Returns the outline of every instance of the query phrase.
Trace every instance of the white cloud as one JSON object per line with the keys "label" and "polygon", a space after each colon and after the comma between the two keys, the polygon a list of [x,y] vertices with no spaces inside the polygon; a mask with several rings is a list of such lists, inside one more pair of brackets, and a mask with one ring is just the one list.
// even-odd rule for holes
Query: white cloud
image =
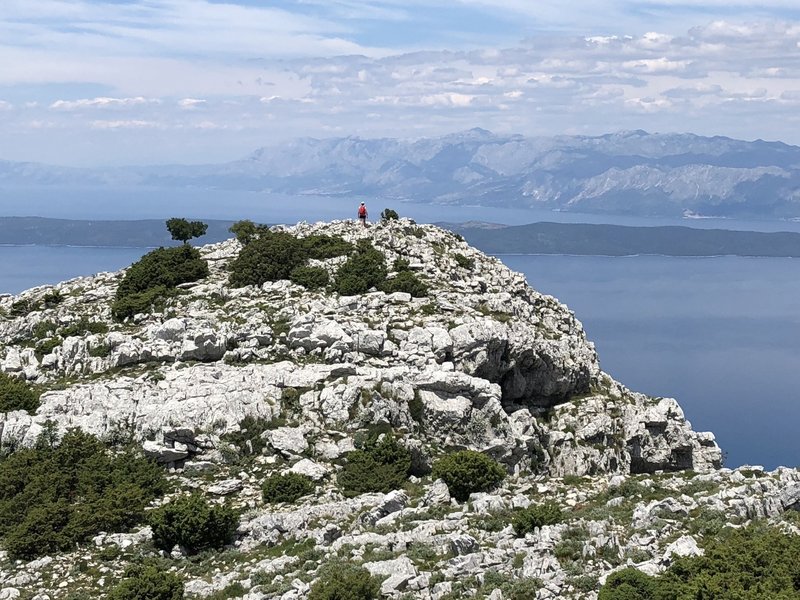
{"label": "white cloud", "polygon": [[60,110],[72,110],[85,108],[128,107],[137,106],[152,103],[159,103],[159,99],[147,99],[143,97],[127,98],[98,97],[91,99],[81,99],[72,101],[60,100],[53,102],[50,106],[51,109]]}
{"label": "white cloud", "polygon": [[95,129],[156,129],[163,129],[164,127],[160,124],[156,122],[143,120],[95,120],[91,122],[91,127]]}
{"label": "white cloud", "polygon": [[11,103],[1,100],[0,101],[0,110],[10,110],[14,107]]}

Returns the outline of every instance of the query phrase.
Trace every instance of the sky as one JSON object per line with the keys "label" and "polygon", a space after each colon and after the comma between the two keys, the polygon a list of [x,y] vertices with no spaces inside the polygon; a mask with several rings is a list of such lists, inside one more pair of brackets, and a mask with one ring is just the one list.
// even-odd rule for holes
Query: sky
{"label": "sky", "polygon": [[299,137],[429,137],[480,127],[499,133],[517,133],[529,136],[596,135],[630,129],[775,140],[800,145],[800,4],[795,0],[525,0],[364,0],[226,0],[0,0],[0,159],[74,166],[221,162],[243,158],[257,148]]}

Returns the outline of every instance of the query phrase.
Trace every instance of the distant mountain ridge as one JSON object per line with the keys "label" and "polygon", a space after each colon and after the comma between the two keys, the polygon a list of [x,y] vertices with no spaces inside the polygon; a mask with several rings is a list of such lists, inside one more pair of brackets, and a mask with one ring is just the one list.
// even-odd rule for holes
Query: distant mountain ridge
{"label": "distant mountain ridge", "polygon": [[525,137],[521,135],[499,135],[478,128],[464,132],[419,140],[340,138],[323,139],[305,138],[258,149],[242,160],[216,165],[131,167],[108,169],[79,169],[0,161],[0,186],[54,185],[196,187],[226,190],[247,190],[300,195],[353,195],[448,204],[473,204],[502,207],[531,207],[572,212],[665,216],[679,216],[686,213],[710,216],[769,218],[790,218],[800,216],[800,148],[779,142],[744,141],[723,137],[704,137],[692,134],[652,134],[639,130],[596,136]]}

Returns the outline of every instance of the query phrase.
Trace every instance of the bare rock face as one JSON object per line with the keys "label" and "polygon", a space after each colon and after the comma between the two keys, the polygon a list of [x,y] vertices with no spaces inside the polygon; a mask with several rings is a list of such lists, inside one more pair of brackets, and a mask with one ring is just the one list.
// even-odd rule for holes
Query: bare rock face
{"label": "bare rock face", "polygon": [[[470,448],[486,452],[514,471],[572,475],[714,469],[720,465],[720,452],[711,433],[694,433],[675,400],[650,398],[629,391],[601,371],[595,350],[575,316],[555,299],[532,290],[522,277],[445,230],[400,219],[358,229],[346,222],[301,224],[286,230],[299,237],[323,233],[355,242],[365,237],[386,256],[388,266],[403,258],[429,287],[428,297],[376,291],[348,297],[325,291],[309,291],[285,280],[237,289],[228,286],[226,267],[241,249],[235,239],[201,249],[212,271],[208,279],[183,286],[184,294],[170,301],[165,311],[139,315],[122,325],[112,322],[109,307],[122,273],[77,279],[55,286],[64,301],[46,307],[40,299],[53,288],[39,288],[0,301],[6,315],[20,298],[38,309],[0,321],[0,370],[48,388],[35,415],[18,412],[0,415],[0,444],[11,446],[33,444],[45,421],[54,421],[60,430],[75,426],[102,437],[140,440],[146,452],[172,467],[220,460],[223,434],[237,432],[246,416],[278,424],[264,433],[264,451],[289,461],[310,460],[320,478],[332,469],[331,463],[353,448],[351,439],[367,428],[387,425],[400,433],[422,469],[445,448]],[[106,326],[61,338],[55,332],[81,320]],[[314,261],[334,275],[344,258]],[[54,341],[37,353],[42,331]]]}

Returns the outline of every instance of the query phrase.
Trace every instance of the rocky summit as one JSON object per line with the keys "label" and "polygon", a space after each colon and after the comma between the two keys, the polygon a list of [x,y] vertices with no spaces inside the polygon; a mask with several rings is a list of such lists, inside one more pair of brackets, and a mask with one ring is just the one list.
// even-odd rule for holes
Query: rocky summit
{"label": "rocky summit", "polygon": [[[182,544],[160,550],[149,522],[93,534],[87,541],[30,560],[0,553],[0,598],[44,599],[114,597],[133,565],[148,561],[181,579],[185,598],[318,598],[326,568],[341,561],[367,571],[386,598],[595,598],[609,574],[631,564],[649,575],[661,573],[678,557],[702,554],[703,537],[718,524],[742,525],[754,519],[769,519],[797,531],[784,512],[800,507],[800,473],[793,469],[725,468],[713,434],[694,431],[675,400],[634,393],[602,371],[594,348],[573,313],[556,299],[533,290],[523,278],[449,231],[399,218],[361,228],[348,220],[274,228],[301,240],[324,235],[383,253],[389,282],[408,272],[425,285],[422,293],[376,289],[344,296],[331,285],[311,289],[285,278],[237,288],[229,284],[232,268],[244,245],[236,239],[198,248],[209,276],[179,284],[163,301],[121,320],[112,317],[112,306],[126,272],[103,273],[0,298],[0,372],[40,393],[36,408],[0,413],[0,446],[7,457],[76,428],[115,448],[133,448],[162,465],[171,487],[148,511],[196,491],[211,505],[236,509],[236,532],[223,547],[194,554]],[[342,484],[353,456],[393,439],[411,460],[402,484],[378,492]],[[464,496],[447,477],[442,459],[465,450],[476,451],[500,466],[501,481]],[[310,493],[282,501],[270,501],[267,482],[289,473],[310,482]],[[558,507],[559,516],[526,529],[519,518],[525,508],[544,505]],[[349,257],[344,255],[307,261],[333,281]]]}

